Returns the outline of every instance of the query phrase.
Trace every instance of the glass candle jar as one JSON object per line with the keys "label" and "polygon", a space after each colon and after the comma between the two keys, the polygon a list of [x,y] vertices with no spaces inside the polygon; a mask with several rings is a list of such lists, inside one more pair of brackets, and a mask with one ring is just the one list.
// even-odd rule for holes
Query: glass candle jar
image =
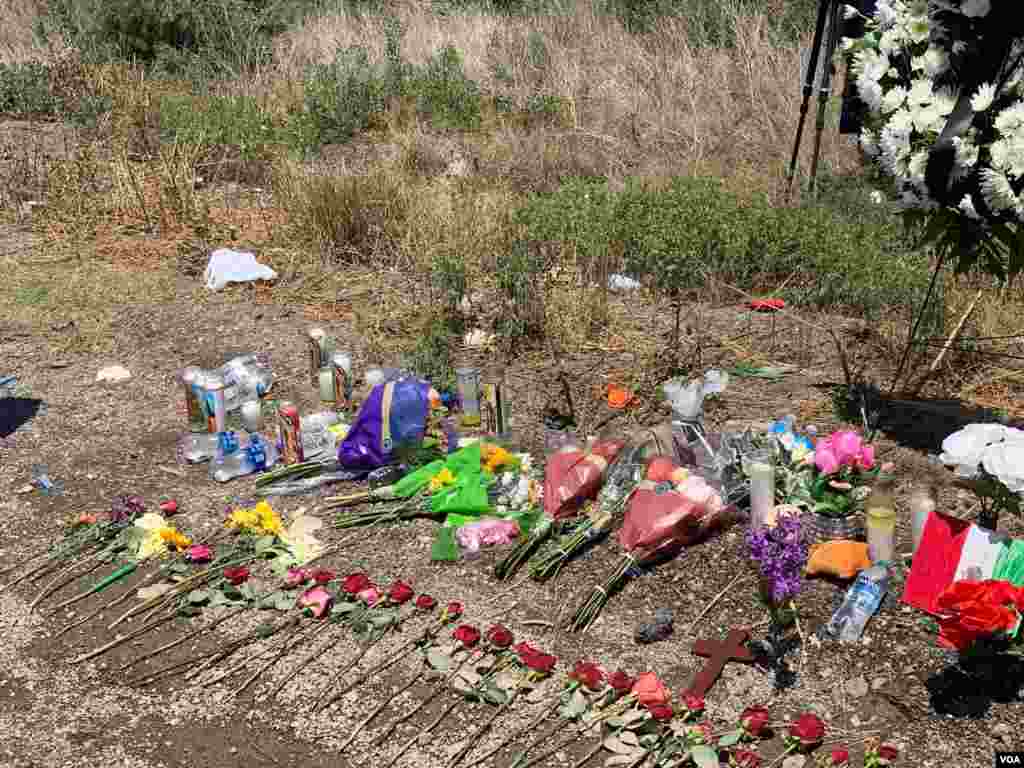
{"label": "glass candle jar", "polygon": [[764,525],[775,505],[775,457],[773,449],[767,448],[749,452],[743,458],[743,466],[750,483],[750,523],[752,527],[760,527]]}
{"label": "glass candle jar", "polygon": [[478,369],[470,367],[456,368],[456,383],[462,414],[462,426],[473,427],[479,426],[481,422],[480,409],[480,373]]}
{"label": "glass candle jar", "polygon": [[873,563],[893,561],[895,550],[896,510],[893,490],[890,484],[879,482],[872,490],[865,504],[866,516],[866,529],[869,557]]}

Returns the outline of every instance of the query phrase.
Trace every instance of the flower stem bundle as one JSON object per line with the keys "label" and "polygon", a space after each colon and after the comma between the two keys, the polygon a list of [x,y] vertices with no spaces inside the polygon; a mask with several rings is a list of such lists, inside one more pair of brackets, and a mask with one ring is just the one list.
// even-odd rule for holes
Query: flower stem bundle
{"label": "flower stem bundle", "polygon": [[495,565],[495,576],[500,580],[506,580],[512,577],[517,571],[538,549],[545,542],[554,534],[556,527],[556,521],[544,514],[533,528],[523,535],[506,556]]}
{"label": "flower stem bundle", "polygon": [[600,586],[595,586],[588,597],[576,610],[568,625],[568,629],[574,632],[586,630],[595,620],[613,593],[622,587],[628,576],[629,572],[637,563],[636,556],[631,553],[624,556],[613,570]]}

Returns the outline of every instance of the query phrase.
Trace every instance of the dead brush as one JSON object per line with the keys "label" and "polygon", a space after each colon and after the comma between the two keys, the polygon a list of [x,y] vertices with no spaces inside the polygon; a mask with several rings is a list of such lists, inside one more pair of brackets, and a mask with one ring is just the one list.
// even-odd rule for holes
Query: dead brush
{"label": "dead brush", "polygon": [[39,134],[32,134],[28,142],[5,139],[0,143],[0,209],[13,211],[17,223],[23,223],[27,213],[27,205],[33,201],[38,201],[45,195],[50,169],[50,162]]}

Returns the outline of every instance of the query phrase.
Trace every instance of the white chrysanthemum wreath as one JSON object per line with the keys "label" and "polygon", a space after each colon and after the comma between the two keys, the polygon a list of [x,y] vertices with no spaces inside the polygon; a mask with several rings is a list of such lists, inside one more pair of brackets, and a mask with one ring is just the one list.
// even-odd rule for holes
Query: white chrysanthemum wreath
{"label": "white chrysanthemum wreath", "polygon": [[[936,221],[934,240],[957,252],[959,270],[975,265],[980,251],[983,267],[1002,278],[1022,271],[1024,250],[1024,42],[1003,24],[1001,5],[1016,5],[1010,0],[879,0],[875,14],[866,20],[863,37],[843,40],[842,48],[852,59],[851,69],[860,96],[867,108],[860,143],[865,153],[892,183],[895,200],[909,218]],[[926,180],[931,152],[949,122],[962,122],[964,129],[952,138],[949,167],[941,194],[937,194],[934,173]],[[847,19],[859,15],[858,10],[846,5]],[[992,47],[1003,52],[993,64]],[[992,79],[978,83],[980,70]],[[958,100],[962,100],[962,112],[957,111]]]}

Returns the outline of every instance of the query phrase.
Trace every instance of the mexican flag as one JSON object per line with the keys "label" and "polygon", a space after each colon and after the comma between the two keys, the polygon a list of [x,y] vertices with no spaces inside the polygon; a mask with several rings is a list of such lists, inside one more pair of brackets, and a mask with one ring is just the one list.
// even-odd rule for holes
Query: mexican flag
{"label": "mexican flag", "polygon": [[959,519],[933,512],[927,522],[904,589],[902,602],[934,615],[938,614],[936,602],[939,594],[954,581],[995,579],[1008,581],[1017,586],[1024,586],[1024,542]]}

